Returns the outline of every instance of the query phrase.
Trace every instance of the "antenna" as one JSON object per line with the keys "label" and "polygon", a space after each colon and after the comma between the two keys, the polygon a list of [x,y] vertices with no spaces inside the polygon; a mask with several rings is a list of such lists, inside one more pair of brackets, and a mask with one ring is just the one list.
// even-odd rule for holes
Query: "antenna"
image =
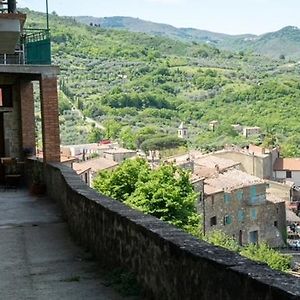
{"label": "antenna", "polygon": [[48,0],[46,0],[46,12],[47,26],[47,30],[49,30],[49,17],[48,4]]}

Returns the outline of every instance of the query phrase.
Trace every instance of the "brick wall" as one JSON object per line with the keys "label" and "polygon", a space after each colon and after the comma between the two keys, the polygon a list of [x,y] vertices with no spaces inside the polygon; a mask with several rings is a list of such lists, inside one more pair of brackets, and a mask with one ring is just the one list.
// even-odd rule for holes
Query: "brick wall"
{"label": "brick wall", "polygon": [[31,81],[20,81],[20,89],[21,111],[21,117],[22,139],[22,148],[28,148],[32,149],[34,155],[35,151],[35,125],[34,106],[33,85]]}
{"label": "brick wall", "polygon": [[[205,243],[153,217],[131,209],[119,202],[99,194],[85,185],[73,170],[58,163],[46,165],[45,174],[48,193],[60,206],[64,216],[75,239],[82,245],[92,251],[101,263],[114,267],[124,267],[134,272],[145,290],[145,299],[174,300],[193,300],[197,299],[206,300],[239,300],[300,299],[300,279],[270,269],[264,265],[253,262],[234,253]],[[30,175],[30,166],[25,169]]]}
{"label": "brick wall", "polygon": [[52,162],[56,162],[60,161],[60,143],[59,132],[58,105],[57,82],[57,77],[42,77],[40,80],[41,109],[42,121],[43,145],[43,154],[45,161]]}

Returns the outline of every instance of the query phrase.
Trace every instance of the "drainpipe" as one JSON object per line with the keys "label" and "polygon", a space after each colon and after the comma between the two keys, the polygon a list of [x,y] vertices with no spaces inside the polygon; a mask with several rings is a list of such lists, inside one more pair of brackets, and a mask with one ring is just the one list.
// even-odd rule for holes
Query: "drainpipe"
{"label": "drainpipe", "polygon": [[205,205],[204,194],[204,189],[203,187],[201,194],[200,193],[200,198],[202,202],[203,218],[203,234],[205,237],[206,233],[206,223],[205,225],[206,219]]}

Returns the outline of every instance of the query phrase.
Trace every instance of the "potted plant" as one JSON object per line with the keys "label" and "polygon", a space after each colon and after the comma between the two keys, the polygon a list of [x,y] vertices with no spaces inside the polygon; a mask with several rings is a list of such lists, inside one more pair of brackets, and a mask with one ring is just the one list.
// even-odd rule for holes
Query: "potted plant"
{"label": "potted plant", "polygon": [[39,160],[35,160],[33,161],[32,178],[32,183],[30,187],[30,191],[32,195],[41,195],[45,194],[46,190],[46,186],[43,179],[43,166],[42,162],[38,161]]}

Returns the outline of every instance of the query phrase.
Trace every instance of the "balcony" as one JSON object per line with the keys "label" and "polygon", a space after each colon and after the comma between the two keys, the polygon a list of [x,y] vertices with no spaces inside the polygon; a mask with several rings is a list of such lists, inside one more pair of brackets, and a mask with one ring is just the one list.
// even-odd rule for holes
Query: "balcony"
{"label": "balcony", "polygon": [[4,190],[0,187],[0,252],[1,256],[0,267],[0,299],[12,300],[17,299],[91,299],[123,300],[128,299],[120,295],[111,287],[104,286],[107,279],[91,255],[77,246],[71,240],[67,226],[61,215],[57,206],[50,198],[44,197],[31,196],[26,189],[8,189]]}
{"label": "balcony", "polygon": [[23,29],[21,36],[15,45],[14,52],[12,53],[0,53],[0,64],[7,65],[15,64],[18,65],[51,65],[51,44],[50,31],[46,29]]}

